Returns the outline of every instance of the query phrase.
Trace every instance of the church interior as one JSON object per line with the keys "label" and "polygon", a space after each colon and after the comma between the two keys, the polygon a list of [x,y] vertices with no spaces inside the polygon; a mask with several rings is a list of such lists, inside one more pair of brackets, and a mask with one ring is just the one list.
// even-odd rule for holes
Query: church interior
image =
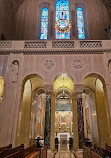
{"label": "church interior", "polygon": [[0,158],[74,158],[111,158],[111,73],[111,0],[32,0],[0,0]]}

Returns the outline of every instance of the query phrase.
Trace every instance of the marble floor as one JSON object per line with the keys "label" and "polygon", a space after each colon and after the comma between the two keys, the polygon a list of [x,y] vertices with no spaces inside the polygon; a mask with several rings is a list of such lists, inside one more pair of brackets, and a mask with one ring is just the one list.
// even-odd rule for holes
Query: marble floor
{"label": "marble floor", "polygon": [[55,158],[75,158],[74,155],[69,151],[71,150],[59,150],[55,156]]}

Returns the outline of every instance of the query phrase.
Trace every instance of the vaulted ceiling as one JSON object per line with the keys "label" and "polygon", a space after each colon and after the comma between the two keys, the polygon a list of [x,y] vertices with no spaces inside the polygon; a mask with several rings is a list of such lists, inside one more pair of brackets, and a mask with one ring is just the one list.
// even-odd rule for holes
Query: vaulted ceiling
{"label": "vaulted ceiling", "polygon": [[[6,5],[7,5],[10,10],[11,8],[11,12],[16,12],[20,6],[25,0],[3,0]],[[108,9],[111,14],[111,0],[101,0],[105,5]]]}

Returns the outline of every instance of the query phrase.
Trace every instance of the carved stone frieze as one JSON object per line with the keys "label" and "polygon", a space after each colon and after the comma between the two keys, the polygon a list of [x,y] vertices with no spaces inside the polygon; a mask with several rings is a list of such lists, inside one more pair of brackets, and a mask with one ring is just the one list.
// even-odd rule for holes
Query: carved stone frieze
{"label": "carved stone frieze", "polygon": [[10,41],[0,41],[0,48],[11,48],[12,42]]}
{"label": "carved stone frieze", "polygon": [[52,48],[74,48],[74,41],[53,41],[52,44]]}
{"label": "carved stone frieze", "polygon": [[83,48],[101,48],[102,46],[102,41],[80,41],[80,47]]}
{"label": "carved stone frieze", "polygon": [[24,44],[24,48],[46,48],[46,44],[48,43],[42,41],[39,41],[35,42],[25,42]]}
{"label": "carved stone frieze", "polygon": [[48,59],[44,61],[43,64],[44,68],[47,70],[52,70],[55,66],[55,61],[51,59]]}
{"label": "carved stone frieze", "polygon": [[81,69],[82,68],[84,64],[82,60],[80,59],[74,59],[72,62],[73,67],[76,69]]}

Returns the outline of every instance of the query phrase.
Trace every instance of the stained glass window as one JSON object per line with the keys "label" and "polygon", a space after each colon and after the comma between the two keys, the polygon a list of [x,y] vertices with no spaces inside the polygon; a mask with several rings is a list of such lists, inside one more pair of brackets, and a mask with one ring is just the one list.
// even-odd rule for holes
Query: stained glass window
{"label": "stained glass window", "polygon": [[79,8],[78,6],[76,10],[77,14],[77,21],[78,35],[78,39],[85,39],[85,35],[84,22],[83,9],[80,5]]}
{"label": "stained glass window", "polygon": [[[67,0],[56,0],[56,21],[55,19],[56,22],[62,19],[67,20],[69,23],[69,1]],[[58,39],[70,39],[70,31],[61,33],[59,31],[55,30],[55,38]],[[69,24],[66,22],[61,22],[59,26],[59,27],[64,28]]]}
{"label": "stained glass window", "polygon": [[40,39],[47,39],[48,27],[48,8],[44,7],[43,9],[42,7],[41,20],[41,32]]}

